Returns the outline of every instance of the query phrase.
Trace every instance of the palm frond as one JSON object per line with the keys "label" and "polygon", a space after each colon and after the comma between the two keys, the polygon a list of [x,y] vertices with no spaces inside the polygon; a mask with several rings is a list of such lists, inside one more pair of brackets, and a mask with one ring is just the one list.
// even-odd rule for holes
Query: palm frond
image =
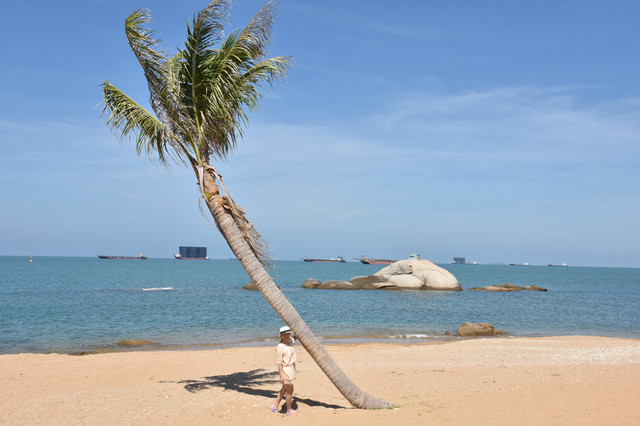
{"label": "palm frond", "polygon": [[272,88],[272,85],[275,80],[280,80],[285,78],[287,69],[290,65],[290,57],[281,56],[263,60],[256,64],[246,71],[239,80],[239,85],[246,88],[243,101],[250,109],[255,111],[259,105],[259,101],[261,97],[260,89]]}
{"label": "palm frond", "polygon": [[273,80],[283,78],[289,63],[288,57],[265,59],[270,42],[271,29],[275,14],[274,2],[266,4],[243,30],[232,32],[224,41],[219,51],[209,56],[203,77],[208,83],[208,87],[206,104],[211,112],[206,122],[201,125],[202,133],[211,153],[221,158],[227,157],[236,145],[237,141],[243,134],[243,129],[248,123],[245,108],[256,110],[261,97],[257,89],[263,87],[263,83],[271,84]]}
{"label": "palm frond", "polygon": [[[151,21],[151,17],[146,10],[140,9],[129,15],[125,22],[125,32],[131,48],[142,67],[148,83],[151,106],[157,117],[175,137],[165,140],[165,146],[159,145],[158,158],[164,165],[168,164],[163,159],[166,153],[166,145],[171,146],[177,152],[183,152],[193,151],[196,157],[198,155],[196,145],[191,135],[193,134],[192,122],[189,118],[189,114],[180,98],[180,76],[176,69],[176,57],[181,59],[181,54],[169,59],[165,52],[156,49],[160,41],[153,38],[154,32],[145,26]],[[191,161],[182,161],[189,164]]]}
{"label": "palm frond", "polygon": [[[157,159],[161,164],[168,165],[170,159],[177,161],[186,162],[191,155],[177,147],[182,152],[176,152],[176,144],[171,143],[175,138],[162,122],[150,112],[133,100],[119,89],[108,82],[102,84],[105,104],[102,115],[109,114],[106,124],[121,140],[135,137],[136,151],[139,155],[144,154],[153,159],[157,154]],[[183,155],[187,155],[187,159],[182,159]]]}
{"label": "palm frond", "polygon": [[270,1],[258,12],[242,32],[240,39],[242,48],[247,52],[249,56],[255,60],[265,56],[270,45],[271,31],[276,14],[276,10],[274,1]]}
{"label": "palm frond", "polygon": [[206,136],[202,131],[204,124],[209,121],[212,114],[212,106],[209,101],[211,90],[214,84],[210,67],[211,62],[210,58],[219,52],[213,46],[223,39],[223,22],[227,21],[230,4],[227,0],[213,1],[204,9],[194,16],[192,26],[188,28],[188,37],[182,55],[183,60],[181,72],[181,102],[186,108],[196,128],[198,136],[198,146],[205,156],[209,155],[209,145],[205,140]]}
{"label": "palm frond", "polygon": [[208,49],[213,45],[223,39],[224,29],[223,23],[227,23],[229,14],[230,4],[230,0],[215,0],[193,17],[193,24],[188,30],[188,37],[185,43],[187,51],[191,51],[200,53]]}
{"label": "palm frond", "polygon": [[160,41],[153,38],[155,31],[146,27],[151,20],[149,13],[143,9],[138,9],[129,15],[125,21],[125,32],[130,46],[142,67],[150,89],[152,96],[162,87],[164,71],[164,65],[167,60],[166,55],[161,51],[155,49]]}
{"label": "palm frond", "polygon": [[[165,52],[156,49],[160,41],[152,36],[156,33],[145,26],[152,19],[146,10],[140,9],[129,15],[125,22],[125,32],[131,48],[140,63],[147,80],[150,96],[150,103],[158,119],[170,128],[176,134],[189,137],[190,131],[183,128],[189,124],[184,121],[186,115],[181,111],[183,107],[179,99],[176,95],[178,91],[175,87],[179,77],[172,73],[168,72],[174,62]],[[179,138],[174,141],[181,141],[185,138]]]}
{"label": "palm frond", "polygon": [[187,39],[182,55],[184,60],[182,81],[183,87],[183,100],[188,100],[191,105],[193,118],[198,122],[198,111],[204,109],[205,105],[200,105],[206,97],[206,92],[211,83],[207,78],[207,68],[208,58],[217,51],[212,46],[222,40],[224,29],[223,24],[228,18],[229,1],[223,0],[213,2],[193,17],[193,25],[187,28]]}

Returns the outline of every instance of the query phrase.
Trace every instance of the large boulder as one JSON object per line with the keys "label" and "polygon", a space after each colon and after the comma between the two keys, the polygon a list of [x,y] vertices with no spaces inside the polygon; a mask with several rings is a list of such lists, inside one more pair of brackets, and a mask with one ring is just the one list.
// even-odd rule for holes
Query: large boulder
{"label": "large boulder", "polygon": [[505,334],[503,333],[505,332],[495,329],[492,324],[486,323],[475,323],[465,322],[458,328],[457,332],[457,336],[466,337],[488,336]]}
{"label": "large boulder", "polygon": [[455,291],[461,291],[462,288],[455,276],[448,271],[427,260],[401,260],[386,267],[372,275],[379,278],[384,282],[393,284],[393,286],[384,288],[409,289],[434,290]]}
{"label": "large boulder", "polygon": [[322,283],[318,280],[314,278],[310,278],[305,281],[304,282],[302,286],[303,288],[314,289],[319,287]]}
{"label": "large boulder", "polygon": [[427,260],[403,260],[394,263],[372,275],[353,277],[348,282],[340,281],[327,281],[323,283],[314,279],[309,279],[303,283],[303,288],[352,289],[386,289],[390,290],[398,289],[433,290],[456,291],[463,290],[457,279],[451,273]]}

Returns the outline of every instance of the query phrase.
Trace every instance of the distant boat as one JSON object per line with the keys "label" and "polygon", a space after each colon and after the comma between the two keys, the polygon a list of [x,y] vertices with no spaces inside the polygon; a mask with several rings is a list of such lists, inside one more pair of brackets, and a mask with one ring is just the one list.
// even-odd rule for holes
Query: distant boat
{"label": "distant boat", "polygon": [[561,263],[563,264],[549,264],[546,266],[561,267],[566,267],[570,266],[566,263]]}
{"label": "distant boat", "polygon": [[359,259],[358,259],[361,263],[365,264],[380,265],[389,265],[397,261],[398,260],[383,259],[365,258],[364,255]]}
{"label": "distant boat", "polygon": [[207,247],[180,246],[179,249],[179,253],[174,255],[175,258],[181,260],[208,260],[207,253]]}
{"label": "distant boat", "polygon": [[346,262],[342,256],[340,256],[336,258],[326,259],[320,259],[306,258],[301,259],[306,262],[321,262],[340,263],[344,263]]}
{"label": "distant boat", "polygon": [[[360,259],[355,259],[364,264],[381,265],[389,265],[399,260],[384,259],[370,258],[366,258],[364,254],[363,254]],[[413,253],[409,255],[409,260],[419,260],[422,258],[417,254]]]}
{"label": "distant boat", "polygon": [[511,263],[508,265],[513,266],[529,266],[531,265],[527,262],[520,264]]}
{"label": "distant boat", "polygon": [[149,258],[141,251],[140,251],[138,256],[132,257],[134,256],[115,256],[99,255],[97,256],[101,259],[107,259],[126,260],[131,260],[135,259],[140,260],[145,260]]}
{"label": "distant boat", "polygon": [[454,257],[452,263],[452,264],[465,265],[478,265],[478,263],[479,262],[475,261],[468,263],[466,262],[466,258],[462,257]]}

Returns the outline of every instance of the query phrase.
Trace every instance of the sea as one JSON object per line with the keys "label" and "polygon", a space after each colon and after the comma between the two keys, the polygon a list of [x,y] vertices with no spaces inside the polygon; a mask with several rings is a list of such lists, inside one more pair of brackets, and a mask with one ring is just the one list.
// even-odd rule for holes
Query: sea
{"label": "sea", "polygon": [[[184,260],[166,259],[130,260],[105,260],[96,258],[44,257],[0,256],[0,354],[23,353],[55,353],[76,354],[130,350],[117,344],[125,339],[140,339],[156,343],[135,350],[181,350],[274,344],[283,322],[259,292],[243,289],[250,279],[237,260]],[[464,322],[488,322],[511,337],[582,335],[640,338],[640,268],[626,268],[440,264],[457,278],[464,290],[460,292],[425,291],[343,290],[302,289],[305,279],[343,280],[375,273],[384,266],[355,263],[311,263],[300,261],[276,261],[270,274],[313,332],[325,343],[334,344],[378,341],[419,342],[455,339],[456,330]],[[491,292],[468,291],[472,287],[504,283],[541,286],[549,291]]]}

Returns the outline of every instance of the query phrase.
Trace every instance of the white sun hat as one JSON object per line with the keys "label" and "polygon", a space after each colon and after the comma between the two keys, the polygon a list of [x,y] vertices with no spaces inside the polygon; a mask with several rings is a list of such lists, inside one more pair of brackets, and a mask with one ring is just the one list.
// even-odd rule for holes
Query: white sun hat
{"label": "white sun hat", "polygon": [[280,334],[286,333],[290,333],[291,331],[291,330],[288,326],[284,326],[280,328]]}

